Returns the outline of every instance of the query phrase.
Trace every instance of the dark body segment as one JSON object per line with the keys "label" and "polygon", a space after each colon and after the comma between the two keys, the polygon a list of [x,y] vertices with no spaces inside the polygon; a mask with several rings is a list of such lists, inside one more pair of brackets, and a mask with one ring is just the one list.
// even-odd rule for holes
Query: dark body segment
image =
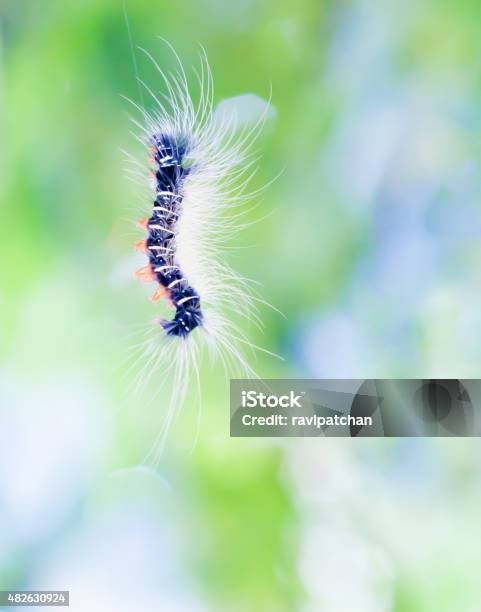
{"label": "dark body segment", "polygon": [[152,137],[152,148],[155,165],[155,173],[156,195],[151,216],[147,222],[148,235],[146,245],[152,270],[159,284],[163,286],[176,310],[174,317],[171,321],[162,321],[162,325],[168,335],[173,336],[187,337],[190,332],[201,324],[203,318],[200,306],[200,300],[195,290],[191,287],[176,263],[175,254],[175,226],[181,211],[182,195],[182,183],[189,171],[181,165],[187,149],[168,135],[159,134]]}

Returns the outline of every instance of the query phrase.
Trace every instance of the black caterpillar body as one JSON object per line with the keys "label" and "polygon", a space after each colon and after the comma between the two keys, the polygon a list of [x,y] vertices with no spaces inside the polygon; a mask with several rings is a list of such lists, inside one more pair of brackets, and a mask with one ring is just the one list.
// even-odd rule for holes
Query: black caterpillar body
{"label": "black caterpillar body", "polygon": [[147,222],[148,235],[146,245],[151,267],[159,284],[164,287],[170,300],[176,309],[175,315],[171,321],[162,321],[161,325],[169,336],[187,337],[195,328],[202,324],[203,317],[200,305],[200,298],[184,276],[176,262],[175,251],[175,227],[181,211],[182,199],[182,184],[190,170],[183,165],[187,147],[165,134],[157,134],[152,137],[152,150],[155,163],[155,174],[156,196],[153,207],[152,215]]}

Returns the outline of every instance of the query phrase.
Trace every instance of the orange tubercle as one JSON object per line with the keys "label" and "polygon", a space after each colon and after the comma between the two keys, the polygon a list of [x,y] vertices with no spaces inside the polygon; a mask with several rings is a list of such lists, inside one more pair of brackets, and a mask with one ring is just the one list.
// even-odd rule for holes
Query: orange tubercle
{"label": "orange tubercle", "polygon": [[156,277],[150,265],[150,264],[141,268],[135,272],[135,276],[142,282],[151,282],[156,280]]}
{"label": "orange tubercle", "polygon": [[161,299],[164,298],[166,299],[167,303],[170,308],[174,308],[174,304],[170,298],[170,293],[167,288],[166,288],[161,285],[160,284],[158,288],[155,292],[151,297],[151,302],[155,303]]}
{"label": "orange tubercle", "polygon": [[144,253],[148,253],[147,243],[145,239],[143,240],[139,240],[135,245],[135,250],[138,252]]}
{"label": "orange tubercle", "polygon": [[164,298],[168,298],[169,296],[169,292],[164,286],[160,285],[159,286],[151,297],[151,302],[155,303],[161,299]]}
{"label": "orange tubercle", "polygon": [[149,228],[147,227],[148,219],[146,218],[141,218],[143,219],[139,219],[136,224],[138,228],[146,230]]}

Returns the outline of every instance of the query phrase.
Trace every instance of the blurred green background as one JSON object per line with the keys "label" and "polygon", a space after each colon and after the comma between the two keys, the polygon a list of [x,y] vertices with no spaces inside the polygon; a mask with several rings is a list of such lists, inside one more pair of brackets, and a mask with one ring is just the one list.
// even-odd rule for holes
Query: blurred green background
{"label": "blurred green background", "polygon": [[317,0],[186,0],[182,2],[90,0],[4,0],[0,4],[0,485],[0,588],[71,589],[71,609],[83,611],[192,611],[474,612],[480,609],[479,557],[480,453],[477,440],[253,440],[228,438],[228,384],[221,369],[203,363],[203,405],[199,428],[195,401],[185,406],[157,468],[140,467],[158,432],[167,400],[161,394],[141,399],[130,392],[133,375],[123,366],[137,329],[157,312],[133,278],[137,197],[124,171],[122,150],[134,145],[125,95],[140,103],[135,69],[155,89],[162,85],[136,46],[147,48],[163,68],[174,69],[174,58],[158,35],[172,42],[188,70],[198,64],[199,43],[205,46],[214,75],[216,102],[248,92],[267,99],[271,84],[274,113],[256,147],[263,157],[252,188],[261,187],[281,172],[249,220],[261,219],[243,234],[230,262],[238,270],[264,284],[262,295],[288,317],[264,310],[265,335],[250,329],[252,340],[284,356],[284,363],[260,354],[255,367],[263,377],[479,377],[481,317],[481,170],[481,6],[473,0],[435,0],[324,2]]}

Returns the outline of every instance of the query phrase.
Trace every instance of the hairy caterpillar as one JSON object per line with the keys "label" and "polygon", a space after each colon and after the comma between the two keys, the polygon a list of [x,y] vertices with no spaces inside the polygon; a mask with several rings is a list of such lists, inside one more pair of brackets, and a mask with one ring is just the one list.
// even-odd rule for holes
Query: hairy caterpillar
{"label": "hairy caterpillar", "polygon": [[135,173],[148,178],[152,204],[148,213],[137,225],[148,234],[136,243],[136,249],[146,254],[148,261],[136,274],[140,281],[157,283],[152,299],[155,303],[164,297],[172,310],[170,318],[158,318],[160,333],[155,335],[149,330],[147,340],[140,345],[140,359],[143,364],[142,380],[149,377],[161,366],[164,382],[170,378],[173,390],[163,429],[165,433],[177,408],[184,400],[192,373],[199,387],[199,355],[205,346],[213,358],[219,358],[227,372],[239,376],[256,376],[246,357],[244,348],[266,351],[251,343],[236,320],[239,316],[262,327],[257,308],[259,303],[268,304],[261,299],[253,287],[254,282],[243,278],[231,269],[226,260],[226,249],[230,249],[232,239],[246,224],[242,217],[249,212],[243,205],[258,192],[247,194],[246,190],[255,172],[256,160],[250,151],[269,110],[269,104],[263,103],[263,113],[252,125],[241,125],[235,112],[214,108],[212,75],[206,57],[202,55],[200,73],[196,73],[200,91],[198,104],[194,105],[185,72],[178,57],[179,70],[174,74],[166,75],[148,52],[143,51],[154,64],[164,83],[165,93],[157,95],[145,83],[139,81],[154,102],[155,110],[151,112],[132,102],[142,116],[142,121],[134,121],[141,134],[137,138],[149,153],[150,169],[145,162],[128,155],[128,160],[135,165]]}
{"label": "hairy caterpillar", "polygon": [[176,231],[177,221],[182,212],[183,184],[189,173],[189,168],[184,168],[183,163],[188,151],[188,141],[179,140],[182,136],[163,132],[152,136],[150,149],[152,153],[151,162],[156,164],[156,170],[152,172],[155,182],[155,197],[151,218],[138,221],[138,225],[148,231],[148,239],[137,242],[136,249],[149,255],[149,263],[136,273],[140,279],[157,281],[159,285],[152,298],[154,302],[163,297],[167,298],[176,310],[174,318],[170,321],[160,321],[169,336],[179,336],[184,338],[202,323],[203,318],[200,306],[200,299],[186,278],[176,260]]}

